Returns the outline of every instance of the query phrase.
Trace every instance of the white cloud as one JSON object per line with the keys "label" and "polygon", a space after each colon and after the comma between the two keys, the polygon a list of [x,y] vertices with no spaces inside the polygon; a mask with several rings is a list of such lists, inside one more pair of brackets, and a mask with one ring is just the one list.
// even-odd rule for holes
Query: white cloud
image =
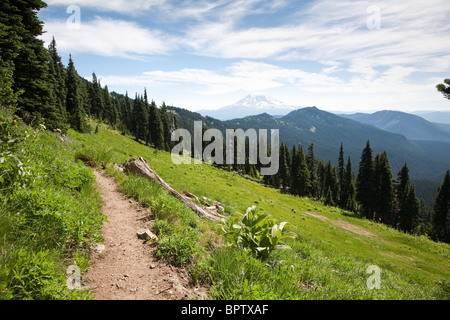
{"label": "white cloud", "polygon": [[59,50],[63,52],[80,53],[90,53],[105,56],[116,56],[137,59],[156,54],[164,54],[176,48],[175,39],[167,39],[165,35],[159,30],[151,30],[143,28],[132,22],[96,17],[94,20],[86,22],[82,21],[80,25],[80,29],[72,29],[68,27],[66,21],[49,21],[45,23],[44,29],[46,32],[42,37],[47,44],[53,35],[57,41]]}
{"label": "white cloud", "polygon": [[143,11],[147,11],[158,7],[163,5],[167,1],[163,0],[134,0],[132,1],[126,0],[63,0],[46,0],[46,4],[54,6],[67,6],[76,5],[82,8],[90,8],[102,11],[108,11],[122,13],[127,14],[134,13],[138,13]]}
{"label": "white cloud", "polygon": [[[176,71],[154,70],[137,75],[123,76],[105,76],[102,83],[159,87],[191,87],[200,95],[217,95],[241,91],[250,92],[286,88],[315,94],[324,100],[323,93],[327,93],[327,98],[332,102],[331,95],[364,96],[374,98],[373,102],[392,100],[398,103],[407,103],[412,98],[418,101],[435,101],[441,98],[435,91],[432,75],[422,75],[422,80],[411,81],[412,76],[424,72],[449,72],[450,14],[449,0],[405,1],[400,0],[354,1],[320,0],[299,5],[297,12],[290,10],[285,19],[252,19],[259,14],[277,15],[278,11],[293,3],[288,1],[232,0],[189,0],[181,2],[166,0],[135,1],[115,0],[106,1],[94,0],[48,0],[49,5],[77,5],[105,12],[121,13],[129,21],[97,17],[90,21],[82,21],[81,30],[69,30],[65,25],[65,21],[47,21],[44,28],[48,31],[44,38],[48,42],[54,34],[61,52],[85,52],[106,56],[115,56],[143,59],[156,55],[172,55],[189,59],[188,55],[230,60],[227,67],[219,69],[177,64],[181,66]],[[371,14],[366,11],[372,4],[380,8],[380,30],[371,30],[366,26]],[[292,67],[296,61],[315,61],[319,66],[316,72],[303,70],[299,67]],[[150,14],[157,29],[153,29],[141,19],[132,20],[136,15]]]}

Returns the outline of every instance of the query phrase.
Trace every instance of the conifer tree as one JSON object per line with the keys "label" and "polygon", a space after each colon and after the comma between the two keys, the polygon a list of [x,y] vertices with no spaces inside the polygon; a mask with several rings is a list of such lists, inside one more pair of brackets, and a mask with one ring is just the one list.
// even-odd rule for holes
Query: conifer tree
{"label": "conifer tree", "polygon": [[132,112],[131,103],[128,94],[128,92],[125,93],[125,97],[124,99],[120,105],[120,112],[121,116],[120,119],[122,123],[122,131],[125,133],[130,133],[131,131],[131,120]]}
{"label": "conifer tree", "polygon": [[5,63],[0,56],[0,106],[17,107],[17,101],[19,94],[14,93],[13,86],[14,82],[13,77],[13,71],[14,69],[11,62]]}
{"label": "conifer tree", "polygon": [[398,212],[397,216],[398,224],[398,228],[403,231],[410,233],[414,231],[418,225],[420,221],[420,204],[415,194],[414,185],[410,182],[409,173],[409,169],[405,163],[401,170],[398,172],[398,176],[396,188],[396,192],[398,205]]}
{"label": "conifer tree", "polygon": [[318,161],[317,164],[317,173],[318,183],[317,198],[321,199],[322,198],[326,196],[327,191],[325,188],[325,184],[326,170],[325,165],[323,161]]}
{"label": "conifer tree", "polygon": [[432,223],[434,238],[439,241],[450,243],[450,170],[446,172],[443,183],[440,185],[433,209],[432,218]]}
{"label": "conifer tree", "polygon": [[50,75],[52,79],[53,86],[53,90],[56,97],[56,103],[64,120],[67,121],[68,117],[66,109],[66,99],[67,91],[65,86],[67,74],[63,64],[57,50],[55,38],[53,37],[51,42],[48,47],[48,49],[50,56],[49,67]]}
{"label": "conifer tree", "polygon": [[336,167],[332,166],[330,161],[328,161],[325,167],[324,188],[326,191],[325,195],[328,196],[328,190],[332,191],[331,192],[332,199],[333,205],[339,204],[338,203],[338,184],[337,180]]}
{"label": "conifer tree", "polygon": [[83,103],[82,98],[80,92],[80,78],[75,69],[73,61],[70,55],[69,58],[69,62],[67,72],[67,77],[66,86],[67,90],[66,103],[66,107],[69,119],[69,123],[72,128],[77,131],[85,133],[90,131],[89,126],[86,120],[86,115],[83,107]]}
{"label": "conifer tree", "polygon": [[350,156],[349,155],[345,171],[343,189],[341,202],[346,204],[343,207],[343,208],[350,211],[355,211],[356,209],[356,201],[355,197],[356,195],[356,191],[353,173],[352,170],[352,165]]}
{"label": "conifer tree", "polygon": [[356,187],[357,192],[356,195],[356,199],[360,206],[361,212],[365,217],[372,220],[376,203],[374,198],[376,190],[374,176],[374,170],[372,154],[372,150],[370,146],[370,141],[367,141],[366,147],[363,149],[359,166],[359,170],[357,178]]}
{"label": "conifer tree", "polygon": [[287,147],[284,143],[281,143],[280,150],[280,165],[278,175],[279,175],[279,179],[283,189],[286,190],[289,185],[289,175],[290,169],[288,165],[288,157],[289,151]]}
{"label": "conifer tree", "polygon": [[381,154],[375,156],[375,166],[374,170],[376,193],[375,192],[376,202],[375,208],[376,214],[376,218],[380,221],[389,225],[394,225],[395,217],[393,208],[394,200],[394,194],[393,181],[391,169],[387,153],[385,151]]}
{"label": "conifer tree", "polygon": [[319,183],[317,175],[317,170],[318,162],[314,152],[314,145],[315,144],[311,143],[308,148],[308,152],[306,156],[306,160],[309,172],[310,172],[310,189],[309,193],[311,196],[316,198],[319,197]]}
{"label": "conifer tree", "polygon": [[46,7],[45,3],[39,0],[20,1],[16,0],[1,0],[0,5],[0,25],[3,32],[2,45],[0,52],[0,59],[9,71],[13,70],[13,91],[17,99],[17,112],[26,122],[35,124],[44,122],[48,129],[62,128],[64,120],[60,110],[57,106],[48,65],[50,58],[49,53],[39,37],[43,34],[43,23],[38,19],[37,14],[40,9]]}
{"label": "conifer tree", "polygon": [[92,87],[91,85],[89,89],[89,93],[91,108],[91,114],[97,118],[98,119],[103,119],[103,113],[104,107],[102,90],[100,82],[94,72],[92,75]]}
{"label": "conifer tree", "polygon": [[344,153],[343,144],[341,141],[341,143],[338,160],[338,175],[339,195],[339,207],[344,208],[346,207],[347,201],[345,194],[345,164]]}
{"label": "conifer tree", "polygon": [[156,105],[156,104],[153,100],[150,104],[149,111],[149,124],[150,142],[156,149],[163,150],[165,149],[165,145],[163,127],[159,110]]}
{"label": "conifer tree", "polygon": [[0,22],[0,48],[2,49],[0,52],[0,105],[4,106],[15,107],[17,106],[18,97],[23,92],[19,90],[20,91],[14,92],[14,59],[18,54],[14,51],[15,47],[14,43],[19,43],[19,38],[7,30],[12,28]]}
{"label": "conifer tree", "polygon": [[326,196],[324,202],[325,205],[330,206],[334,206],[335,204],[333,198],[333,194],[331,188],[329,187],[327,191]]}
{"label": "conifer tree", "polygon": [[302,146],[300,145],[298,149],[295,149],[295,152],[293,154],[293,162],[292,167],[293,165],[292,178],[292,186],[291,184],[292,191],[295,195],[306,196],[309,190],[310,186],[310,176]]}
{"label": "conifer tree", "polygon": [[142,140],[147,141],[148,133],[148,114],[143,98],[136,95],[133,106],[133,113],[132,127],[134,135],[137,141]]}
{"label": "conifer tree", "polygon": [[170,151],[171,147],[171,132],[172,134],[171,127],[171,120],[165,102],[163,102],[160,109],[162,125],[163,129],[164,142],[164,146],[163,150]]}

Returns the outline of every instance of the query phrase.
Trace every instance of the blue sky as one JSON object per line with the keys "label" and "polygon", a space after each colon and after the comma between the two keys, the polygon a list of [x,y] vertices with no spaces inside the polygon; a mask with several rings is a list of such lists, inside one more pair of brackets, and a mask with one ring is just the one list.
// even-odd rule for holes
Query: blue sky
{"label": "blue sky", "polygon": [[265,92],[286,103],[300,107],[315,106],[328,111],[371,111],[388,109],[404,111],[427,110],[450,110],[450,102],[435,90],[435,85],[450,77],[450,4],[448,0],[407,1],[391,0],[370,1],[330,0],[315,1],[257,0],[193,0],[183,1],[161,0],[47,0],[48,7],[38,13],[46,32],[41,38],[48,43],[55,36],[59,52],[66,64],[70,53],[80,75],[91,80],[93,71],[110,90],[134,96],[135,92],[142,93],[146,87],[149,97],[159,105],[163,102],[192,110],[215,109],[232,104],[252,92]]}

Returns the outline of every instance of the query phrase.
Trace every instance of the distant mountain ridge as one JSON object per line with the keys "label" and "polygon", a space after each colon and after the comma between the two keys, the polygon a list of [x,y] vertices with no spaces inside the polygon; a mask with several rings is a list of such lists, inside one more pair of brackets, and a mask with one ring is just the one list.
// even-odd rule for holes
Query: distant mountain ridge
{"label": "distant mountain ridge", "polygon": [[217,110],[201,110],[197,112],[204,116],[209,116],[223,121],[241,118],[248,116],[256,115],[266,113],[275,116],[283,116],[298,108],[293,106],[292,106],[275,99],[266,93],[256,92],[258,93],[253,93],[247,96],[243,99],[229,106],[223,107]]}
{"label": "distant mountain ridge", "polygon": [[450,169],[450,142],[409,140],[404,135],[392,133],[378,128],[372,125],[362,123],[321,110],[315,107],[309,107],[292,111],[288,114],[280,118],[264,113],[226,121],[221,121],[214,118],[201,116],[200,114],[177,108],[172,108],[179,116],[179,124],[189,130],[193,130],[193,121],[203,121],[210,128],[220,129],[225,135],[225,130],[230,128],[255,129],[279,129],[281,142],[285,143],[290,148],[294,145],[302,145],[305,151],[310,144],[314,143],[315,152],[318,159],[332,162],[336,165],[341,142],[343,143],[346,156],[351,156],[355,172],[360,160],[362,150],[369,139],[374,153],[374,155],[387,150],[394,177],[406,161],[408,165],[412,179],[424,179],[438,181],[442,180],[446,170]]}
{"label": "distant mountain ridge", "polygon": [[380,129],[393,133],[401,134],[410,140],[426,140],[433,141],[450,142],[450,126],[438,124],[428,121],[419,116],[403,112],[386,110],[370,114],[366,113],[344,114],[340,115],[340,116],[354,120],[363,123],[372,125]]}
{"label": "distant mountain ridge", "polygon": [[414,111],[416,112],[411,112],[411,113],[419,116],[429,121],[434,123],[445,124],[450,124],[450,111]]}

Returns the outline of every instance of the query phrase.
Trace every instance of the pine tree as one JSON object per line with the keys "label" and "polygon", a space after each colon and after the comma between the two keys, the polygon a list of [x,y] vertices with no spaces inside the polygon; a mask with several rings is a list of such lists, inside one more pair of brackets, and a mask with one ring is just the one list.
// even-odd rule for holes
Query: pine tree
{"label": "pine tree", "polygon": [[283,189],[286,190],[289,185],[290,185],[289,181],[290,179],[289,175],[290,169],[288,165],[288,157],[289,151],[286,145],[282,143],[281,142],[280,151],[280,165],[278,175],[279,175],[279,179]]}
{"label": "pine tree", "polygon": [[[23,118],[25,122],[37,124],[43,122],[50,129],[62,128],[64,124],[64,119],[56,104],[56,97],[54,93],[48,63],[50,56],[43,43],[39,38],[43,33],[43,23],[38,19],[37,14],[40,9],[46,7],[45,3],[39,0],[1,0],[0,5],[0,23],[3,34],[1,41],[0,60],[8,67],[9,71],[13,70],[13,93],[17,95],[17,114]],[[5,38],[10,40],[4,41]]]}
{"label": "pine tree", "polygon": [[15,108],[17,106],[18,98],[23,91],[14,92],[14,59],[17,57],[16,46],[20,41],[19,37],[13,33],[9,32],[10,27],[2,23],[3,19],[0,19],[0,49],[1,47],[0,56],[0,106],[6,106]]}
{"label": "pine tree", "polygon": [[95,73],[93,73],[92,76],[92,86],[89,87],[89,95],[91,107],[91,114],[95,117],[100,120],[103,119],[103,115],[104,107],[102,90],[100,82],[97,77]]}
{"label": "pine tree", "polygon": [[339,195],[339,207],[341,208],[345,208],[347,201],[345,193],[345,164],[344,153],[343,144],[341,141],[341,143],[338,160],[338,175]]}
{"label": "pine tree", "polygon": [[330,190],[332,195],[333,205],[339,204],[338,203],[338,187],[336,169],[334,166],[332,166],[330,161],[329,160],[325,166],[324,186],[324,190],[326,190],[326,191],[325,195],[328,196],[328,190]]}
{"label": "pine tree", "polygon": [[126,92],[124,102],[120,105],[122,106],[121,115],[121,120],[123,124],[125,129],[124,132],[128,133],[131,132],[131,127],[132,111],[130,99],[128,95],[128,92]]}
{"label": "pine tree", "polygon": [[156,104],[153,100],[150,104],[149,113],[149,123],[150,143],[157,149],[161,150],[165,150],[165,142],[164,137],[163,126],[159,110],[156,105]]}
{"label": "pine tree", "polygon": [[293,162],[292,167],[293,165],[292,178],[292,192],[296,195],[302,196],[306,196],[310,187],[310,176],[302,146],[300,145],[298,149],[297,148],[293,154]]}
{"label": "pine tree", "polygon": [[133,106],[132,121],[132,131],[137,141],[142,140],[146,141],[148,136],[148,114],[147,110],[145,106],[144,100],[136,95]]}
{"label": "pine tree", "polygon": [[352,165],[350,156],[349,155],[345,171],[344,181],[341,202],[346,204],[343,207],[343,208],[350,211],[355,211],[356,209],[356,201],[355,197],[356,195],[356,191],[353,173],[352,170]]}
{"label": "pine tree", "polygon": [[432,219],[432,223],[434,238],[439,241],[450,243],[450,170],[446,172],[443,183],[440,185],[433,209]]}
{"label": "pine tree", "polygon": [[417,198],[415,194],[414,187],[410,181],[409,174],[409,169],[406,163],[398,173],[398,176],[396,188],[396,192],[398,205],[398,212],[397,216],[398,224],[398,228],[403,231],[411,233],[418,225],[420,221],[420,205]]}
{"label": "pine tree", "polygon": [[418,226],[420,222],[420,203],[416,196],[414,186],[413,184],[409,184],[407,187],[405,196],[403,200],[399,205],[401,206],[400,213],[401,211],[401,216],[399,216],[399,229],[405,232],[413,233]]}
{"label": "pine tree", "polygon": [[19,94],[14,93],[13,86],[14,82],[13,77],[13,71],[14,69],[11,62],[6,63],[2,61],[0,56],[0,106],[16,107]]}
{"label": "pine tree", "polygon": [[317,171],[318,185],[317,198],[320,199],[321,199],[326,196],[327,190],[325,189],[326,171],[325,165],[323,161],[318,161],[317,164]]}
{"label": "pine tree", "polygon": [[113,121],[114,115],[112,99],[107,85],[105,85],[105,86],[101,91],[101,92],[103,99],[103,111],[102,116],[103,120],[106,120],[109,125],[113,127],[114,127]]}
{"label": "pine tree", "polygon": [[325,201],[324,199],[324,204],[327,206],[335,206],[335,203],[333,199],[333,194],[331,188],[329,187],[327,191]]}
{"label": "pine tree", "polygon": [[356,195],[356,199],[359,204],[361,208],[361,212],[365,217],[369,219],[373,219],[374,210],[376,204],[374,196],[376,191],[374,177],[374,169],[372,155],[372,150],[370,146],[370,141],[367,141],[366,147],[363,149],[359,166],[359,170],[357,178],[356,187],[357,192]]}
{"label": "pine tree", "polygon": [[319,183],[317,175],[317,170],[318,162],[314,152],[314,145],[315,144],[311,143],[308,148],[308,152],[306,156],[306,160],[309,172],[310,172],[310,189],[309,194],[313,197],[318,198],[320,193],[319,190]]}
{"label": "pine tree", "polygon": [[65,86],[67,74],[63,64],[57,50],[55,38],[53,37],[51,42],[48,47],[48,51],[50,55],[49,67],[50,73],[51,79],[52,77],[53,88],[56,98],[56,103],[63,117],[64,121],[68,121],[68,117],[66,109],[66,100],[67,90]]}
{"label": "pine tree", "polygon": [[374,171],[376,191],[375,194],[376,200],[376,204],[375,208],[377,220],[389,225],[394,225],[395,220],[395,216],[393,208],[394,200],[394,196],[393,179],[388,157],[387,153],[383,152],[382,154],[376,155],[375,160],[375,166]]}
{"label": "pine tree", "polygon": [[66,107],[69,119],[69,123],[72,128],[77,131],[85,133],[90,131],[89,125],[86,120],[86,115],[83,107],[82,100],[80,93],[80,78],[75,69],[73,61],[70,55],[69,57],[69,62],[67,72],[67,77],[66,86],[67,90],[66,101]]}
{"label": "pine tree", "polygon": [[164,146],[163,150],[170,151],[171,147],[171,132],[172,134],[171,127],[171,120],[165,102],[163,102],[160,111],[163,130],[164,142]]}

